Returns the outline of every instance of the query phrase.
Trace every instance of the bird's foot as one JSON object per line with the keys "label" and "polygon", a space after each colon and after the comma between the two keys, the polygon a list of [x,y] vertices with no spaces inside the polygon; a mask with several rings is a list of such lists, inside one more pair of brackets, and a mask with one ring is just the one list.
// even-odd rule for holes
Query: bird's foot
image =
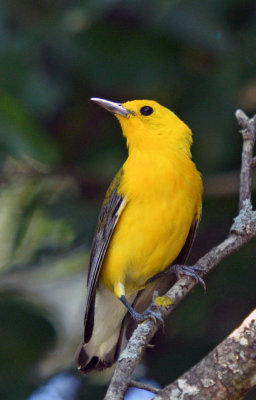
{"label": "bird's foot", "polygon": [[206,289],[206,285],[204,281],[200,275],[197,273],[205,270],[201,267],[197,266],[190,266],[178,264],[176,264],[172,266],[171,267],[168,271],[177,274],[175,275],[179,278],[183,275],[189,276],[194,278],[195,279],[197,283],[200,283],[203,287],[205,291]]}
{"label": "bird's foot", "polygon": [[154,303],[152,304],[145,310],[141,313],[136,312],[131,305],[130,305],[125,296],[121,295],[120,299],[127,308],[130,313],[132,317],[137,323],[141,323],[146,320],[149,319],[153,320],[156,324],[157,323],[163,327],[164,325],[164,321],[162,317],[159,312],[158,312],[152,309],[157,307]]}
{"label": "bird's foot", "polygon": [[135,312],[135,310],[133,315],[132,313],[132,316],[135,320],[136,322],[140,323],[148,319],[154,320],[153,321],[154,323],[158,323],[162,326],[164,326],[164,321],[160,314],[157,312],[152,310],[152,306],[151,306],[141,313]]}

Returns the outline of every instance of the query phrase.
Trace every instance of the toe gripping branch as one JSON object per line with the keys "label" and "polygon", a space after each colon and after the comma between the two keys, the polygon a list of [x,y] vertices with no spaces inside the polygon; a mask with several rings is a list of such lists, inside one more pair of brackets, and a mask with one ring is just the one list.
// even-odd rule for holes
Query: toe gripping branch
{"label": "toe gripping branch", "polygon": [[195,279],[197,283],[200,283],[203,287],[205,292],[206,290],[206,285],[203,279],[199,274],[198,272],[200,272],[204,271],[204,268],[197,266],[189,266],[178,264],[174,264],[176,265],[170,266],[172,267],[165,272],[167,272],[176,274],[177,278],[180,278],[182,274],[183,275],[189,276],[194,278]]}
{"label": "toe gripping branch", "polygon": [[196,280],[196,282],[201,284],[203,287],[205,292],[206,290],[206,285],[203,279],[199,274],[199,272],[203,272],[204,268],[197,266],[190,266],[179,264],[175,264],[168,268],[164,271],[155,275],[147,281],[147,284],[152,282],[159,278],[160,278],[167,275],[174,274],[176,275],[179,280],[183,274],[184,275],[192,277]]}
{"label": "toe gripping branch", "polygon": [[162,326],[164,325],[164,321],[160,314],[152,310],[150,305],[145,311],[144,311],[141,313],[136,312],[130,304],[124,295],[123,294],[120,298],[121,301],[126,307],[130,313],[133,319],[138,323],[140,323],[148,319],[152,319],[154,322],[158,322]]}
{"label": "toe gripping branch", "polygon": [[[204,290],[206,290],[206,285],[204,281],[198,272],[204,271],[204,268],[197,266],[190,266],[175,264],[169,268],[165,271],[156,275],[149,279],[147,283],[151,282],[163,276],[174,273],[178,279],[183,275],[192,277],[199,283],[203,286]],[[164,322],[162,317],[156,312],[151,309],[154,303],[141,313],[136,312],[130,304],[126,298],[125,295],[121,295],[119,298],[128,310],[132,317],[137,323],[141,323],[147,319],[151,319],[155,322],[161,323],[160,325],[164,326]]]}

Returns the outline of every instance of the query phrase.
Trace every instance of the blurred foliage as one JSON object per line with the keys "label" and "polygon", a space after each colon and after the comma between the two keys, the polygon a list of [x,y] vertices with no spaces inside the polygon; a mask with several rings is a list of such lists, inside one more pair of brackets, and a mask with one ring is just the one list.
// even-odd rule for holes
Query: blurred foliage
{"label": "blurred foliage", "polygon": [[[0,235],[0,314],[1,318],[0,343],[0,398],[5,400],[24,399],[54,373],[72,364],[73,355],[81,337],[86,273],[90,247],[98,211],[108,183],[125,158],[125,146],[118,125],[111,116],[88,101],[91,95],[117,101],[139,98],[152,98],[174,110],[195,132],[193,156],[208,183],[208,176],[216,175],[210,197],[205,193],[203,217],[191,262],[225,237],[237,211],[237,193],[219,196],[218,185],[222,173],[239,170],[241,141],[234,115],[235,108],[240,107],[252,115],[256,108],[256,2],[251,0],[206,0],[147,0],[122,2],[117,0],[36,0],[5,0],[0,3]],[[171,381],[201,358],[238,325],[255,304],[255,242],[228,259],[207,278],[207,294],[198,287],[171,317],[164,335],[159,333],[154,340],[158,345],[145,356],[146,375],[163,385]],[[111,372],[86,376],[80,398],[101,399]]]}

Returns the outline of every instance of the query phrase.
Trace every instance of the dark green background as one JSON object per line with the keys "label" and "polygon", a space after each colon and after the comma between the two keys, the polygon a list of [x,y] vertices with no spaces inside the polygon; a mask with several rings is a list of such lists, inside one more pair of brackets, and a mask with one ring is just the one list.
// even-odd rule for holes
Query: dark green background
{"label": "dark green background", "polygon": [[[251,116],[256,111],[256,2],[248,0],[195,0],[191,1],[143,0],[116,1],[96,0],[67,1],[61,0],[7,0],[0,3],[0,271],[3,278],[0,289],[0,398],[7,400],[24,399],[53,374],[70,365],[79,337],[63,340],[56,309],[46,302],[47,297],[59,292],[64,279],[66,291],[58,301],[65,310],[65,301],[78,294],[71,284],[76,277],[85,276],[90,246],[100,205],[109,182],[126,157],[125,145],[118,124],[111,115],[89,102],[89,97],[100,97],[116,101],[147,98],[156,100],[175,111],[194,131],[193,157],[204,177],[205,189],[202,220],[190,262],[194,261],[226,236],[237,210],[241,141],[234,113],[240,107]],[[194,290],[169,319],[165,332],[156,335],[154,349],[148,350],[144,358],[145,377],[154,378],[162,385],[169,383],[205,355],[237,326],[255,305],[255,241],[219,265],[206,279],[207,293],[199,287]],[[102,375],[85,377],[80,398],[99,399],[105,391]],[[70,354],[45,368],[43,376],[37,368],[39,361],[52,351],[58,340],[65,344],[65,351],[70,345]]]}

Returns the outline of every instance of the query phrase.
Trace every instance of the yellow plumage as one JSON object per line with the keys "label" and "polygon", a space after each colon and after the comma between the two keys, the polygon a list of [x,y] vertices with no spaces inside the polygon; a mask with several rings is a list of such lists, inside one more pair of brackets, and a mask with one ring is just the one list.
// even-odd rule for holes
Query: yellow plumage
{"label": "yellow plumage", "polygon": [[[137,113],[144,104],[151,106],[154,110],[155,115],[148,117],[134,117],[134,124],[122,117],[118,117],[129,147],[129,156],[123,167],[123,173],[119,183],[118,193],[126,197],[127,204],[123,211],[113,234],[102,266],[101,279],[116,295],[120,296],[118,284],[122,283],[127,295],[131,294],[144,287],[147,280],[156,274],[166,269],[178,255],[184,244],[194,217],[199,219],[201,206],[202,184],[200,175],[190,157],[190,146],[192,141],[190,129],[170,111],[155,102],[142,100],[123,103],[124,107]],[[145,118],[150,121],[145,124]]]}
{"label": "yellow plumage", "polygon": [[[127,159],[108,191],[100,217],[92,252],[88,282],[87,306],[85,320],[85,344],[80,352],[78,363],[83,371],[104,368],[114,362],[117,356],[121,339],[119,334],[124,317],[127,311],[121,302],[115,303],[113,296],[120,298],[127,307],[127,299],[133,301],[138,291],[144,288],[148,280],[169,267],[180,254],[187,240],[192,226],[196,227],[201,211],[202,185],[201,176],[191,158],[190,148],[192,143],[191,130],[173,112],[153,101],[145,100],[137,100],[119,104],[99,99],[94,100],[114,113],[120,122],[123,134],[126,138],[129,154]],[[114,222],[112,216],[112,229],[110,234],[104,235],[104,229],[108,225],[109,215],[114,207],[108,209],[110,202],[120,199]],[[106,339],[104,335],[103,307],[105,307],[106,319],[110,318],[113,332],[109,328]],[[96,295],[96,311],[89,305],[94,303]],[[104,252],[100,243],[105,240]],[[101,261],[93,265],[98,256]],[[193,236],[188,246],[187,253],[192,242]],[[103,238],[107,236],[109,243]],[[107,307],[111,302],[111,310]]]}

